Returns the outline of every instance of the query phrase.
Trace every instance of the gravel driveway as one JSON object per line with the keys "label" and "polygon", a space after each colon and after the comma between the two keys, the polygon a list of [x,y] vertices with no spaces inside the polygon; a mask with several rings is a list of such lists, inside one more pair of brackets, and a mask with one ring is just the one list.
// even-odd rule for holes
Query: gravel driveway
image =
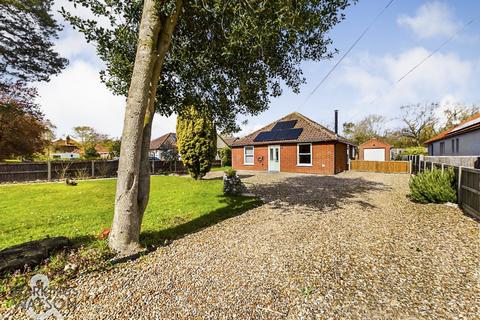
{"label": "gravel driveway", "polygon": [[409,202],[407,198],[409,176],[349,172],[333,176],[274,174],[257,174],[241,172],[242,179],[253,192],[264,198],[266,204],[176,241],[139,260],[121,265],[110,271],[92,274],[79,278],[76,284],[81,302],[72,319],[305,319],[332,318],[381,319],[390,318],[454,318],[471,319],[480,317],[480,224],[456,209],[445,205],[420,205]]}

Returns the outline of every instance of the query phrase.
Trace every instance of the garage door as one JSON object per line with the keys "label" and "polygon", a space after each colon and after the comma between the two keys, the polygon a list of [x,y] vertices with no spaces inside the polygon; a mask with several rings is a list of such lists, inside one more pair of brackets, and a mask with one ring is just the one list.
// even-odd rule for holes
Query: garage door
{"label": "garage door", "polygon": [[373,161],[385,161],[385,149],[364,149],[364,160]]}

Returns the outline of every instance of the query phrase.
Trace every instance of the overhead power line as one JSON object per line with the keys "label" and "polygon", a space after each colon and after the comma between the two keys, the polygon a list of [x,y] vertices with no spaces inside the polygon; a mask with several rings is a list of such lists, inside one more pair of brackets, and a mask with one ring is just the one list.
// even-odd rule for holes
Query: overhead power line
{"label": "overhead power line", "polygon": [[[445,46],[459,35],[459,33],[472,24],[479,18],[477,17],[476,17],[467,22],[461,29],[461,30],[451,36],[443,42],[429,54],[416,64],[404,74],[389,86],[389,89],[393,87],[404,79],[409,75],[412,73],[429,59],[438,52]],[[380,97],[376,97],[367,104],[371,105],[376,101],[381,98]]]}
{"label": "overhead power line", "polygon": [[379,12],[371,22],[359,36],[342,56],[327,73],[310,93],[299,107],[298,109],[299,109],[305,105],[305,104],[309,99],[327,79],[344,59],[352,50],[359,42],[371,28],[377,20],[386,10],[394,1],[395,0],[389,0],[385,7]]}
{"label": "overhead power line", "polygon": [[[433,51],[418,63],[414,66],[402,76],[393,84],[398,83],[401,81],[425,62],[434,55],[446,45],[459,35],[458,34],[454,34],[449,38],[442,43]],[[474,19],[470,20],[462,29],[461,31],[473,23],[476,19],[475,17]]]}

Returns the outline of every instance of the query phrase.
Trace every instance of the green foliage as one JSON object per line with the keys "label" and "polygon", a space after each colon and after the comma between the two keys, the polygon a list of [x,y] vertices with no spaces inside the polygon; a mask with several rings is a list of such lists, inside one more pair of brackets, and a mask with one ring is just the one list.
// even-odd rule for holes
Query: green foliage
{"label": "green foliage", "polygon": [[[280,83],[284,84],[299,93],[300,85],[306,81],[302,76],[301,61],[318,61],[332,57],[330,30],[344,18],[342,11],[346,9],[351,1],[345,0],[309,0],[287,1],[279,0],[259,1],[193,0],[183,2],[181,15],[173,35],[172,44],[164,62],[157,92],[156,111],[165,116],[177,113],[186,105],[208,106],[216,123],[222,131],[229,132],[237,130],[236,116],[242,114],[258,114],[268,108],[270,98],[281,94]],[[62,14],[72,25],[84,34],[87,40],[95,43],[100,58],[105,62],[106,68],[101,74],[102,81],[116,94],[127,95],[135,59],[143,1],[129,0],[110,1],[94,0],[72,0],[77,5],[89,9],[95,16],[106,18],[111,22],[111,28],[105,28],[92,19],[85,19],[62,10]],[[159,13],[165,21],[172,10],[172,1],[161,1],[159,7]]]}
{"label": "green foliage", "polygon": [[348,138],[355,144],[359,145],[373,138],[377,138],[381,135],[385,121],[385,117],[380,115],[376,115],[372,114],[367,116],[363,119],[357,123],[349,122],[343,124],[343,131],[347,138]]}
{"label": "green foliage", "polygon": [[36,90],[17,84],[5,88],[0,86],[0,160],[19,157],[31,159],[35,153],[41,153],[49,143],[46,138],[46,133],[50,130],[46,122],[38,104],[34,101],[38,98]]}
{"label": "green foliage", "polygon": [[228,168],[228,169],[224,171],[227,177],[231,178],[235,176],[236,176],[236,170],[235,170],[232,168]]}
{"label": "green foliage", "polygon": [[0,1],[0,28],[1,32],[0,43],[0,87],[5,87],[8,83],[20,81],[23,82],[48,81],[51,75],[60,73],[62,69],[66,66],[68,61],[60,56],[53,50],[54,46],[53,40],[57,38],[57,34],[62,28],[58,25],[53,16],[51,10],[54,0],[8,0],[6,1]]}
{"label": "green foliage", "polygon": [[215,126],[212,119],[211,115],[203,110],[198,110],[194,107],[190,107],[180,114],[177,119],[177,146],[183,162],[191,176],[196,179],[201,179],[205,174],[209,172],[216,154],[216,143],[217,135]]}
{"label": "green foliage", "polygon": [[224,148],[220,150],[220,155],[223,167],[224,166],[231,166],[232,160],[232,151],[230,147],[224,147]]}
{"label": "green foliage", "polygon": [[402,153],[402,155],[427,155],[428,153],[425,147],[407,147]]}
{"label": "green foliage", "polygon": [[416,202],[423,203],[435,203],[456,202],[457,198],[455,186],[455,177],[454,172],[451,168],[446,170],[442,174],[442,171],[438,169],[434,169],[431,171],[426,171],[415,176],[413,176],[410,182],[411,199]]}
{"label": "green foliage", "polygon": [[99,153],[97,151],[94,146],[89,146],[85,148],[84,154],[84,158],[89,159],[95,159],[100,157]]}

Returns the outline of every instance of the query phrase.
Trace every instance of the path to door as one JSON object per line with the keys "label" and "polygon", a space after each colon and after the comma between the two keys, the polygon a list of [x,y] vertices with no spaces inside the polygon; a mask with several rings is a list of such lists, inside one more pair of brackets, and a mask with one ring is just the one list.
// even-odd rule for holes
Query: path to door
{"label": "path to door", "polygon": [[407,200],[408,175],[391,175],[367,173],[346,173],[335,176],[296,175],[241,172],[244,180],[252,191],[262,196],[267,204],[176,241],[139,260],[121,265],[111,271],[95,273],[79,278],[76,285],[81,300],[73,319],[288,319],[339,318],[357,319],[404,318],[476,318],[480,313],[480,231],[478,223],[463,215],[460,210],[442,205],[417,205]]}

